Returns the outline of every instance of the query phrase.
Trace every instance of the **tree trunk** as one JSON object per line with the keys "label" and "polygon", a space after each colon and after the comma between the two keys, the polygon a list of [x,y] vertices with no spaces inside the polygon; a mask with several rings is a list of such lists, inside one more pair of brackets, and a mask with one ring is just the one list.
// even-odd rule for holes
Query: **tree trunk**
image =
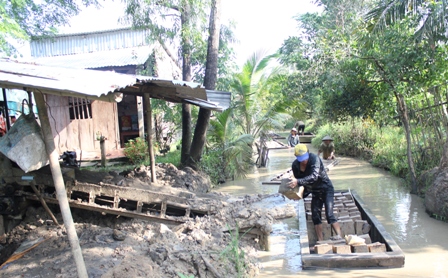
{"label": "tree trunk", "polygon": [[[211,10],[209,28],[208,48],[204,82],[205,89],[215,90],[217,80],[218,62],[219,41],[220,33],[221,0],[213,0]],[[198,118],[190,151],[190,158],[187,165],[197,170],[197,164],[201,159],[203,150],[206,140],[206,134],[209,124],[211,112],[209,109],[200,108]]]}
{"label": "tree trunk", "polygon": [[373,59],[378,69],[381,76],[386,80],[387,84],[391,87],[397,102],[400,113],[401,119],[405,130],[405,134],[407,143],[407,157],[409,169],[410,178],[411,186],[411,194],[417,194],[417,185],[415,169],[413,159],[411,144],[412,143],[411,138],[411,131],[410,124],[407,111],[407,107],[403,95],[398,92],[395,88],[393,81],[389,79],[387,74],[383,67],[377,59]]}
{"label": "tree trunk", "polygon": [[191,145],[191,112],[191,105],[189,104],[183,103],[182,106],[182,137],[181,160],[181,164],[185,166],[190,158],[190,153],[189,153]]}
{"label": "tree trunk", "polygon": [[[188,160],[189,160],[192,134],[191,129],[191,105],[183,102],[182,107],[182,137],[181,160],[181,164],[185,165]],[[191,81],[192,77],[191,68],[191,42],[185,33],[182,33],[182,55],[183,59],[182,64],[182,72],[184,81]],[[190,22],[190,8],[189,4],[185,4],[184,8],[181,14],[181,25],[183,29],[189,28]]]}
{"label": "tree trunk", "polygon": [[406,138],[407,144],[407,157],[408,161],[410,178],[411,186],[411,194],[417,194],[417,186],[415,169],[413,159],[411,144],[412,143],[411,138],[411,130],[408,116],[406,104],[402,95],[396,92],[395,91],[395,96],[397,100],[398,105],[405,131]]}

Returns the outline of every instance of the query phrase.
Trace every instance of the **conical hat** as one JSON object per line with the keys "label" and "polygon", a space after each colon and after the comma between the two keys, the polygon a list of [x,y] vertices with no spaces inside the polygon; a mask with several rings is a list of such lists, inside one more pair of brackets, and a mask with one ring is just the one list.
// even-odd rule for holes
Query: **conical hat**
{"label": "conical hat", "polygon": [[323,141],[328,140],[333,141],[333,139],[329,136],[328,135],[326,136],[321,140]]}

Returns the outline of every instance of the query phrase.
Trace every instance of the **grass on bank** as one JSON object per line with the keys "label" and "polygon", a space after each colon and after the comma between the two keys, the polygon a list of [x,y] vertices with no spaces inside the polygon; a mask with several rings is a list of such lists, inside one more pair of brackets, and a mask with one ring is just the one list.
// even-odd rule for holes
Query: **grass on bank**
{"label": "grass on bank", "polygon": [[[409,172],[409,168],[407,158],[407,144],[403,128],[394,126],[378,127],[375,123],[368,121],[363,121],[358,119],[337,124],[326,124],[313,131],[317,136],[311,141],[314,147],[318,148],[322,141],[322,138],[327,135],[331,136],[334,140],[336,155],[340,155],[361,158],[370,162],[373,166],[385,169],[389,171],[394,175],[406,179]],[[432,169],[437,166],[441,156],[441,151],[436,150],[428,154],[422,144],[414,144],[411,146],[417,176],[426,171]]]}

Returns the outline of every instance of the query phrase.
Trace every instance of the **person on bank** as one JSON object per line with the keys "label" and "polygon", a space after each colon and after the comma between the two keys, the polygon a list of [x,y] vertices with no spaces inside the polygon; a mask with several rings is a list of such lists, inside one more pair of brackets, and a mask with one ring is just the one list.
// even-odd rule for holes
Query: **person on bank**
{"label": "person on bank", "polygon": [[299,120],[299,121],[296,122],[294,127],[297,128],[297,131],[299,135],[304,135],[305,125],[305,123],[304,122]]}
{"label": "person on bank", "polygon": [[290,132],[290,133],[287,138],[287,142],[289,147],[294,147],[298,144],[300,143],[299,135],[297,134],[297,130],[296,128],[292,128]]}
{"label": "person on bank", "polygon": [[322,152],[322,158],[326,160],[333,159],[335,159],[334,151],[335,153],[335,147],[333,143],[333,139],[329,136],[327,134],[322,140],[322,142],[318,150],[318,155],[319,157]]}
{"label": "person on bank", "polygon": [[339,223],[333,213],[334,201],[334,187],[326,172],[325,168],[319,156],[313,153],[309,153],[307,146],[303,144],[296,145],[294,154],[296,158],[292,164],[292,170],[294,177],[288,184],[290,188],[294,188],[298,186],[304,186],[304,195],[305,197],[311,193],[312,195],[311,207],[312,215],[312,219],[318,240],[323,241],[322,218],[322,209],[325,204],[325,214],[327,221],[327,223],[331,225],[336,235],[330,239],[335,240],[341,239],[341,231]]}

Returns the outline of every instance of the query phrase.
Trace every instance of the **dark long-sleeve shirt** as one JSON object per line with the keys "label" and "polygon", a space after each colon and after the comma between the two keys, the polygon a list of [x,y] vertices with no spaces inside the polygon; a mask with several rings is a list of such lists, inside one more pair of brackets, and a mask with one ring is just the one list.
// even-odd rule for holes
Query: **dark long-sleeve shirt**
{"label": "dark long-sleeve shirt", "polygon": [[324,166],[320,158],[315,154],[309,152],[309,157],[307,165],[305,171],[303,172],[300,171],[300,162],[296,160],[292,163],[292,169],[294,176],[298,182],[298,186],[304,186],[307,192],[312,193],[321,193],[329,189],[333,189],[332,183],[327,174]]}

